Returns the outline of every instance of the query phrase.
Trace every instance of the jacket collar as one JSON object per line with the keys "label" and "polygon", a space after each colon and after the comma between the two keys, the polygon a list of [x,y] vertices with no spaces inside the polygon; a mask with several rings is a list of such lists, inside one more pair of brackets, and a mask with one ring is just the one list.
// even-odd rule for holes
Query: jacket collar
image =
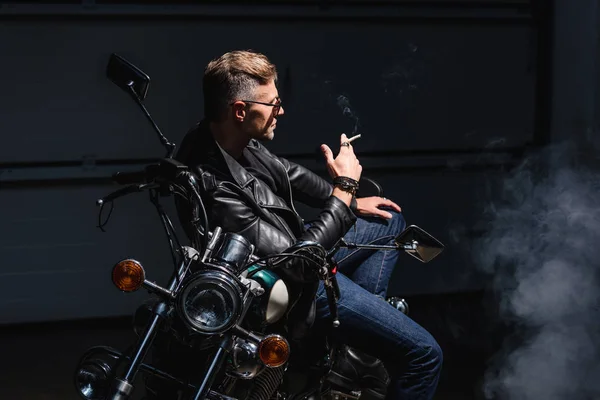
{"label": "jacket collar", "polygon": [[[177,159],[188,165],[198,165],[209,166],[218,170],[218,172],[224,173],[232,177],[235,182],[242,188],[246,188],[256,179],[219,145],[213,137],[210,131],[209,122],[203,119],[194,127],[190,133],[190,139],[191,143],[182,144],[181,150],[178,154]],[[243,152],[248,151],[246,147]]]}

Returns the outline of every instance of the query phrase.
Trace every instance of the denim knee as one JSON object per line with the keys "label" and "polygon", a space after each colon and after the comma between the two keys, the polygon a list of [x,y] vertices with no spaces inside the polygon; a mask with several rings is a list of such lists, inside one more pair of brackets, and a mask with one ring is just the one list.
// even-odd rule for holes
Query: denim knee
{"label": "denim knee", "polygon": [[396,370],[394,365],[387,369],[393,374],[392,377],[393,382],[388,391],[387,399],[410,398],[429,399],[433,399],[440,378],[443,360],[443,355],[440,347],[432,336],[422,338],[424,341],[414,350],[409,358],[408,369],[401,368],[400,370]]}
{"label": "denim knee", "polygon": [[437,376],[441,370],[443,362],[443,351],[435,339],[429,334],[428,337],[420,346],[420,350],[417,357],[412,361],[413,365],[416,364],[417,368],[430,373],[433,376]]}
{"label": "denim knee", "polygon": [[441,348],[435,339],[434,340],[432,336],[432,342],[431,340],[430,347],[429,356],[431,360],[435,363],[436,369],[440,370],[443,363],[443,352]]}

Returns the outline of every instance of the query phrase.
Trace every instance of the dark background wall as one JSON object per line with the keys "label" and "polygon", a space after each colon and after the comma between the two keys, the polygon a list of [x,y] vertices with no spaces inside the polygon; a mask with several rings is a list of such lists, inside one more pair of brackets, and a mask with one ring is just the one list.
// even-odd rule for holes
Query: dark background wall
{"label": "dark background wall", "polygon": [[[3,6],[0,41],[4,61],[0,68],[3,145],[0,149],[2,196],[1,301],[7,305],[0,314],[0,322],[11,323],[128,314],[140,298],[115,293],[107,276],[112,264],[125,256],[142,260],[157,279],[164,279],[170,268],[168,250],[151,205],[141,196],[119,200],[106,234],[97,229],[95,199],[112,190],[105,179],[114,171],[137,169],[163,152],[149,124],[132,100],[105,78],[105,67],[110,53],[119,53],[150,75],[152,82],[146,104],[164,133],[178,144],[188,128],[202,116],[201,79],[203,67],[212,58],[228,50],[251,47],[267,54],[280,68],[282,97],[287,107],[270,148],[323,174],[324,162],[314,151],[323,142],[333,146],[342,132],[363,134],[356,146],[367,175],[381,181],[387,196],[402,205],[408,222],[418,224],[448,244],[453,229],[473,230],[473,210],[483,187],[494,182],[497,175],[487,170],[508,161],[535,141],[536,88],[540,40],[533,7],[525,2],[476,4],[461,9],[449,4],[409,7],[399,2],[383,6],[333,7],[276,5],[254,8],[250,16],[239,18],[250,7],[105,7],[98,2],[93,7],[65,6],[62,13],[51,7]],[[467,254],[460,253],[460,245],[452,244],[440,260],[424,267],[404,258],[390,290],[396,294],[454,292],[480,287]],[[25,296],[20,289],[25,282],[32,290]]]}
{"label": "dark background wall", "polygon": [[[146,105],[165,134],[176,143],[202,115],[201,70],[210,59],[232,49],[251,48],[265,53],[279,66],[281,95],[287,109],[269,149],[324,174],[323,163],[315,151],[320,143],[335,144],[340,132],[363,134],[355,146],[366,174],[382,183],[386,196],[401,204],[407,221],[425,228],[448,246],[440,258],[425,266],[402,256],[389,293],[409,297],[417,320],[433,332],[445,348],[447,366],[440,388],[459,387],[459,398],[467,398],[495,342],[486,341],[485,310],[477,307],[487,302],[483,289],[491,283],[470,254],[471,242],[487,232],[481,212],[510,169],[538,147],[568,139],[583,143],[593,134],[597,119],[597,1],[456,0],[420,2],[402,1],[372,2],[266,2],[251,6],[230,3],[150,5],[140,2],[76,1],[54,5],[14,3],[0,4],[0,195],[0,319],[8,362],[17,363],[0,386],[13,390],[13,398],[50,398],[73,395],[62,387],[76,357],[86,345],[107,341],[125,344],[129,313],[146,297],[143,293],[124,295],[113,289],[108,273],[114,262],[129,256],[141,260],[152,278],[162,282],[172,269],[166,242],[154,210],[143,194],[119,200],[105,234],[97,228],[96,199],[117,188],[108,179],[114,171],[136,170],[164,152],[135,103],[104,77],[109,54],[117,52],[149,74],[152,81]],[[70,350],[69,356],[59,357],[58,371],[29,390],[24,375],[31,364],[20,357],[44,356],[34,373],[44,377],[54,355],[47,348],[61,345]],[[94,323],[89,318],[112,317]],[[308,217],[314,211],[300,206]]]}

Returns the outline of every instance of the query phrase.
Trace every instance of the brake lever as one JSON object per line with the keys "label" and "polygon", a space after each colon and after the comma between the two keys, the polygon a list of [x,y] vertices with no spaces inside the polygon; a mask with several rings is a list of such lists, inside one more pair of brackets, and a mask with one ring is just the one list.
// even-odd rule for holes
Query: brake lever
{"label": "brake lever", "polygon": [[113,201],[118,198],[133,193],[142,191],[146,189],[155,185],[156,184],[150,183],[140,184],[130,185],[123,188],[117,190],[102,198],[97,200],[96,203],[97,206],[103,206],[105,203]]}

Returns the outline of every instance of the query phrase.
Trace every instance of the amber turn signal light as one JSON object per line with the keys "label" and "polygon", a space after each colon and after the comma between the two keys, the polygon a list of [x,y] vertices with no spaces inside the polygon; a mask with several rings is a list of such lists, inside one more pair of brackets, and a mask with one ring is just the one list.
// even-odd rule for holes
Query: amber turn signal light
{"label": "amber turn signal light", "polygon": [[129,259],[121,261],[114,266],[112,273],[112,280],[116,287],[122,291],[127,292],[132,292],[138,290],[142,285],[145,279],[145,273],[141,264],[135,260]]}
{"label": "amber turn signal light", "polygon": [[279,367],[287,362],[289,358],[290,352],[289,344],[286,339],[278,335],[268,335],[259,343],[259,356],[264,365],[271,368]]}

